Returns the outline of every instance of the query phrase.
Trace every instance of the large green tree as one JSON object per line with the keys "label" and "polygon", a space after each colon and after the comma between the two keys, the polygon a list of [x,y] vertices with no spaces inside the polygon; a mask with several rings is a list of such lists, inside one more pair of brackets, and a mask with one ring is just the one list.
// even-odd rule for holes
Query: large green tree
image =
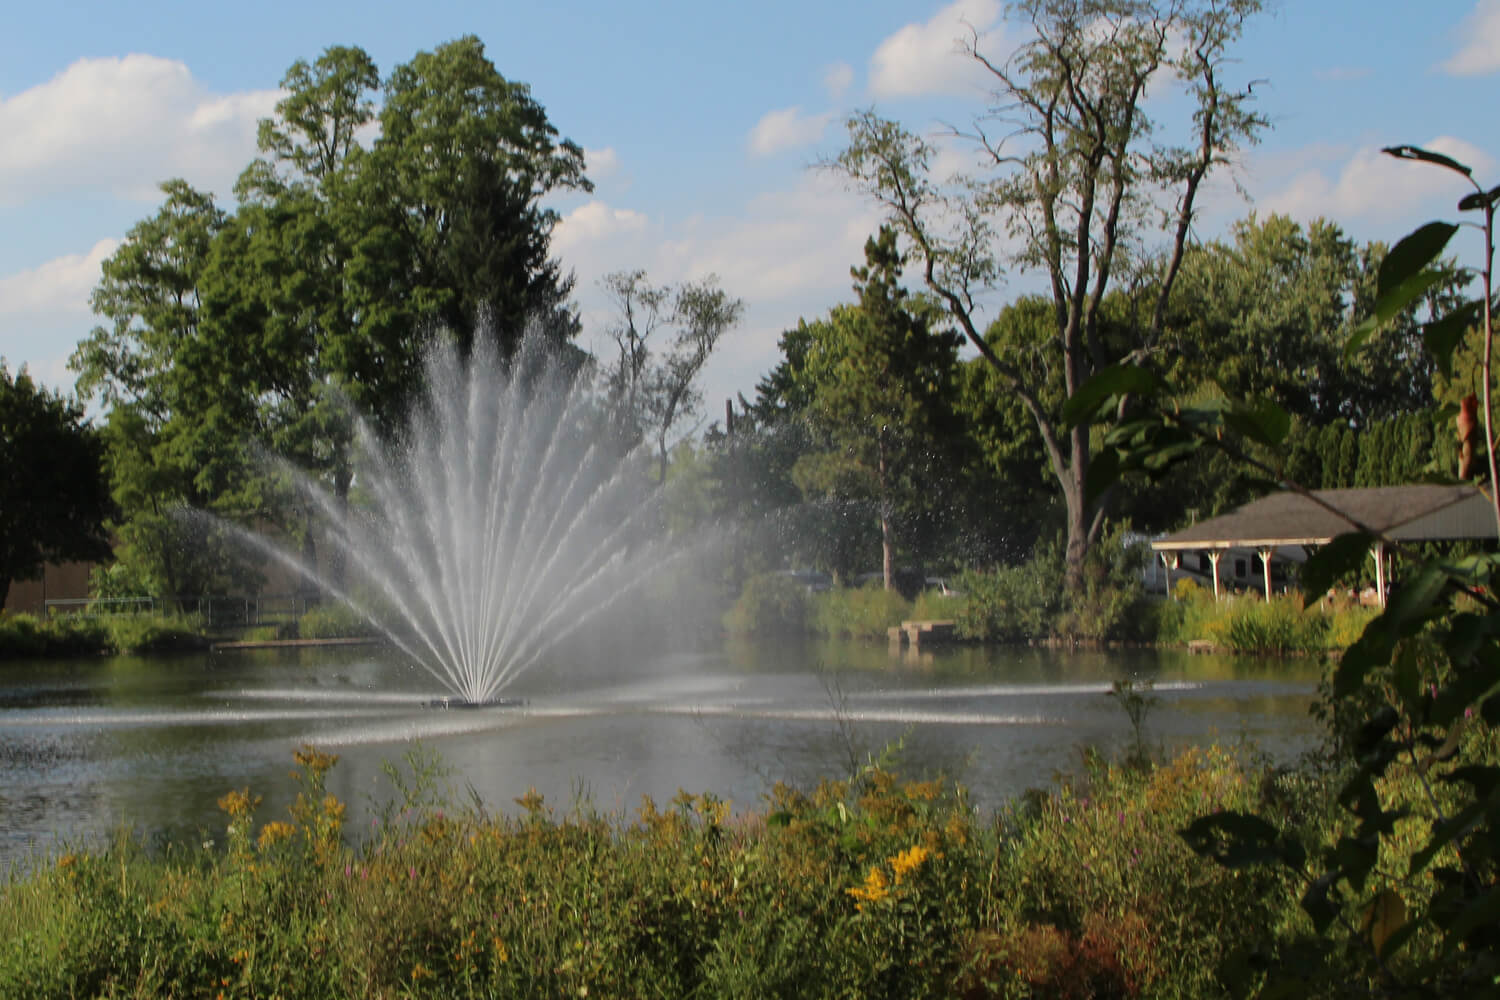
{"label": "large green tree", "polygon": [[902,270],[895,231],[887,226],[865,244],[866,265],[852,269],[858,303],[833,309],[827,321],[806,327],[811,337],[798,375],[807,397],[806,414],[828,442],[828,449],[804,454],[791,472],[805,496],[870,500],[880,529],[882,575],[886,589],[893,588],[900,517],[922,506],[923,493],[933,489],[937,473],[945,466],[943,448],[954,435],[953,407],[959,337],[953,330],[933,329],[942,316],[930,303],[910,299],[900,282]]}
{"label": "large green tree", "polygon": [[[1009,7],[1013,17],[1024,22],[1027,40],[1004,61],[985,54],[976,35],[968,39],[968,55],[989,72],[994,88],[991,104],[958,139],[972,142],[988,169],[978,175],[949,179],[932,174],[938,151],[932,142],[870,110],[848,120],[849,144],[832,166],[880,203],[901,232],[929,288],[940,298],[965,336],[1032,416],[1065,504],[1066,560],[1069,589],[1081,587],[1085,553],[1103,528],[1107,498],[1095,498],[1087,487],[1092,448],[1087,427],[1069,427],[1032,368],[987,340],[978,305],[1008,268],[1040,275],[1052,307],[1045,366],[1070,396],[1089,376],[1113,363],[1154,357],[1205,179],[1239,146],[1255,139],[1265,123],[1252,109],[1250,89],[1225,83],[1231,48],[1261,0],[1024,0]],[[1110,344],[1105,336],[1105,299],[1116,282],[1150,267],[1157,293],[1128,343]],[[1175,83],[1185,91],[1187,102],[1146,99]],[[1181,119],[1158,120],[1159,113],[1191,108]],[[1165,254],[1153,254],[1156,239],[1167,242]]]}
{"label": "large green tree", "polygon": [[0,607],[4,606],[11,581],[36,577],[48,562],[104,559],[110,552],[104,525],[112,509],[103,463],[103,445],[97,433],[84,422],[82,405],[36,384],[23,367],[14,377],[0,360],[0,468],[7,470],[0,478]]}
{"label": "large green tree", "polygon": [[[541,199],[558,188],[588,189],[581,148],[561,139],[526,86],[501,77],[476,38],[466,37],[420,54],[391,73],[377,114],[378,69],[362,49],[333,46],[312,63],[298,61],[281,81],[286,95],[259,128],[260,155],[235,185],[239,206],[231,213],[180,181],[168,182],[163,210],[136,226],[105,266],[93,305],[106,320],[73,356],[81,387],[119,412],[116,482],[129,485],[127,515],[165,527],[157,512],[182,504],[273,521],[312,544],[312,533],[256,452],[269,450],[326,479],[336,496],[347,497],[353,478],[351,399],[388,435],[398,432],[428,344],[442,336],[470,345],[476,336],[493,337],[507,357],[531,319],[561,345],[577,333],[567,298],[571,284],[549,252],[555,213]],[[197,586],[159,564],[156,572],[177,592]],[[163,553],[182,548],[163,541],[133,549]]]}

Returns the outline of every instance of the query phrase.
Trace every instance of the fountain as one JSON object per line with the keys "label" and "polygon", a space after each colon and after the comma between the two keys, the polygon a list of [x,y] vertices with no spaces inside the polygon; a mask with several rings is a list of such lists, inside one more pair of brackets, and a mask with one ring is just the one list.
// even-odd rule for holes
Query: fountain
{"label": "fountain", "polygon": [[584,387],[536,336],[527,336],[507,366],[484,339],[465,363],[451,346],[434,347],[425,364],[425,386],[398,441],[385,444],[363,420],[356,423],[355,501],[345,504],[304,475],[293,476],[319,513],[320,541],[344,558],[349,584],[337,585],[287,551],[276,555],[367,618],[389,641],[438,679],[451,694],[426,704],[443,708],[515,703],[499,696],[510,682],[537,663],[557,642],[664,569],[678,552],[664,543],[643,455],[622,451],[607,439],[606,422]]}

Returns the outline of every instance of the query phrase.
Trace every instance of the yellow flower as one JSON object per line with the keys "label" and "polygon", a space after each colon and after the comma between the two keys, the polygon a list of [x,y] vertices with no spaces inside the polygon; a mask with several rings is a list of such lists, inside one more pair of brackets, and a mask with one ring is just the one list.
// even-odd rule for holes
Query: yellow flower
{"label": "yellow flower", "polygon": [[293,836],[296,829],[292,824],[282,821],[273,821],[266,824],[262,829],[257,840],[258,846],[262,849],[270,848],[276,844]]}
{"label": "yellow flower", "polygon": [[867,874],[863,885],[852,887],[845,890],[847,894],[860,901],[856,908],[862,911],[866,902],[878,902],[886,898],[889,894],[888,882],[882,869],[878,866],[872,866]]}
{"label": "yellow flower", "polygon": [[227,793],[218,800],[218,807],[232,818],[237,818],[250,812],[262,801],[260,796],[251,797],[247,788],[239,790],[233,790]]}
{"label": "yellow flower", "polygon": [[930,854],[930,849],[921,845],[915,845],[891,857],[890,863],[895,874],[895,880],[898,885],[905,876],[917,869],[926,861]]}

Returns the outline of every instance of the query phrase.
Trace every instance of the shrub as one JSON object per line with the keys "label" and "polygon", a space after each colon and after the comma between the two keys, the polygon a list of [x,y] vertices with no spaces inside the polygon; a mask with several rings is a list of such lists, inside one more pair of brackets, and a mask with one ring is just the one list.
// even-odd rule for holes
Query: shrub
{"label": "shrub", "polygon": [[368,622],[357,612],[342,602],[319,604],[309,609],[298,619],[296,628],[298,637],[307,639],[348,637],[368,634],[370,630]]}
{"label": "shrub", "polygon": [[106,650],[110,643],[104,628],[97,619],[80,616],[50,616],[38,619],[35,615],[0,613],[0,658],[86,655]]}
{"label": "shrub", "polygon": [[1053,634],[1053,625],[1061,607],[1061,576],[1033,561],[1021,566],[1000,568],[990,573],[968,572],[961,577],[960,586],[967,596],[964,606],[956,616],[958,630],[966,637],[984,640],[1026,641],[1044,638]]}
{"label": "shrub", "polygon": [[201,647],[206,642],[201,617],[194,615],[131,615],[95,619],[105,631],[109,648],[114,651],[124,653],[163,651]]}
{"label": "shrub", "polygon": [[773,573],[754,576],[748,579],[739,597],[723,619],[729,632],[740,634],[800,634],[808,631],[808,592],[804,585],[786,576]]}
{"label": "shrub", "polygon": [[912,604],[896,590],[886,591],[880,583],[872,583],[862,587],[840,587],[810,595],[808,600],[809,624],[813,631],[834,637],[885,638],[888,629],[912,617]]}

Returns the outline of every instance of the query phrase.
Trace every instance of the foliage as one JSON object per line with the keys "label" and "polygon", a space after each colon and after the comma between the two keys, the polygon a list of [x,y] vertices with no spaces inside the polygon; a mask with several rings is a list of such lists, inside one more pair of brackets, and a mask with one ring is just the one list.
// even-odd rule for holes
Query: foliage
{"label": "foliage", "polygon": [[958,585],[968,598],[956,618],[960,632],[970,638],[1014,642],[1027,642],[1056,638],[1091,641],[1142,637],[1149,617],[1141,612],[1145,597],[1139,574],[1140,552],[1125,543],[1125,526],[1119,525],[1106,534],[1104,543],[1089,551],[1079,588],[1071,592],[1064,590],[1065,563],[1062,549],[1056,544],[1038,546],[1031,559],[1020,566],[1001,567],[989,572],[965,572]]}
{"label": "foliage", "polygon": [[28,614],[0,613],[0,659],[85,655],[99,652],[106,648],[109,640],[101,620],[79,616],[52,616],[41,618]]}
{"label": "foliage", "polygon": [[59,615],[42,618],[24,614],[6,614],[0,617],[0,658],[51,657],[86,655],[101,653],[137,653],[201,647],[204,643],[202,622],[192,616],[170,615],[127,615],[111,616]]}
{"label": "foliage", "polygon": [[470,35],[418,54],[386,77],[378,114],[373,96],[382,79],[370,57],[358,48],[332,47],[311,64],[298,60],[283,79],[284,95],[258,132],[261,154],[240,176],[232,213],[179,179],[163,184],[166,199],[156,215],[137,224],[107,262],[90,303],[103,321],[69,360],[84,394],[98,394],[110,411],[108,438],[114,496],[123,512],[120,557],[159,594],[204,594],[247,584],[254,571],[238,571],[231,545],[174,514],[184,508],[210,511],[256,528],[271,523],[315,552],[304,506],[290,500],[287,483],[258,456],[267,450],[327,480],[335,497],[346,498],[353,478],[351,400],[388,436],[398,432],[428,344],[441,335],[467,347],[481,337],[494,338],[506,358],[531,322],[556,345],[568,344],[578,327],[565,302],[572,283],[550,257],[550,233],[559,216],[541,202],[553,190],[589,190],[581,148],[559,136],[525,85],[503,78]]}
{"label": "foliage", "polygon": [[344,603],[323,603],[308,609],[296,622],[297,635],[301,638],[336,638],[368,634],[371,626],[361,615]]}
{"label": "foliage", "polygon": [[[0,884],[0,992],[8,997],[95,996],[736,996],[1228,996],[1233,985],[1257,982],[1254,963],[1297,945],[1305,926],[1276,872],[1246,876],[1194,858],[1169,831],[1206,805],[1241,810],[1261,799],[1265,773],[1219,750],[1192,751],[1149,773],[1092,763],[1085,783],[1034,795],[988,824],[977,817],[962,791],[941,780],[910,781],[877,764],[806,791],[777,784],[760,809],[738,810],[711,794],[682,793],[661,806],[646,796],[633,816],[602,816],[585,802],[561,814],[532,790],[505,816],[453,805],[434,793],[440,770],[422,753],[408,755],[409,774],[392,766],[398,799],[363,844],[346,846],[345,804],[326,790],[336,757],[306,746],[297,753],[300,793],[284,816],[263,816],[252,788],[232,789],[219,800],[225,823],[219,845],[175,844],[151,853],[125,836],[99,848],[60,851]],[[1292,824],[1301,798],[1281,792],[1283,815]]]}
{"label": "foliage", "polygon": [[[744,301],[730,298],[718,285],[715,275],[676,287],[651,285],[644,270],[610,273],[601,282],[615,304],[618,318],[608,332],[618,348],[617,360],[603,368],[602,379],[607,401],[614,414],[616,430],[628,443],[638,436],[654,441],[658,458],[658,483],[667,482],[670,437],[678,425],[695,414],[703,401],[694,383],[719,341],[742,318]],[[656,333],[673,327],[676,331],[664,347]]]}
{"label": "foliage", "polygon": [[0,360],[0,467],[6,470],[0,481],[0,608],[13,580],[34,578],[48,562],[102,559],[110,552],[103,525],[112,512],[104,470],[102,444],[97,433],[83,422],[83,406],[37,385],[23,368],[14,376]]}
{"label": "foliage", "polygon": [[[1398,592],[1342,656],[1321,710],[1333,723],[1342,771],[1336,794],[1330,796],[1346,813],[1334,839],[1309,845],[1289,836],[1264,815],[1239,810],[1201,816],[1181,831],[1192,849],[1231,868],[1275,864],[1306,881],[1300,902],[1318,931],[1348,941],[1359,963],[1358,978],[1371,989],[1402,995],[1493,995],[1500,970],[1500,940],[1493,915],[1500,906],[1500,829],[1494,821],[1500,764],[1492,728],[1500,714],[1495,678],[1500,659],[1500,609],[1490,592],[1498,557],[1484,554],[1414,562]],[[1205,445],[1227,450],[1271,478],[1287,481],[1283,449],[1291,419],[1270,400],[1230,398],[1188,408],[1170,404],[1171,387],[1146,370],[1125,366],[1094,377],[1067,405],[1080,425],[1105,412],[1118,413],[1122,396],[1136,401],[1105,435],[1113,473],[1134,468],[1159,473]],[[1473,180],[1471,169],[1440,153],[1399,145],[1387,153],[1454,172],[1474,190],[1457,205],[1461,212],[1480,212],[1482,294],[1424,325],[1421,335],[1438,371],[1449,376],[1457,349],[1477,325],[1483,346],[1479,390],[1483,450],[1495,480],[1492,390],[1494,214],[1500,187],[1487,190]],[[1460,226],[1434,221],[1397,242],[1380,266],[1374,306],[1344,347],[1353,356],[1420,297],[1450,278],[1450,268],[1434,264]],[[1301,575],[1310,601],[1363,562],[1375,533],[1346,514],[1351,529],[1310,558]],[[1266,450],[1251,456],[1245,441]],[[1303,485],[1287,482],[1314,500]]]}
{"label": "foliage", "polygon": [[885,640],[889,628],[899,625],[902,621],[915,617],[912,603],[904,598],[898,590],[886,590],[881,584],[872,582],[863,586],[833,588],[827,591],[810,595],[808,624],[811,631],[828,636]]}
{"label": "foliage", "polygon": [[[1149,356],[1159,345],[1202,182],[1240,146],[1255,140],[1267,122],[1252,110],[1251,87],[1240,90],[1225,84],[1232,48],[1248,19],[1261,9],[1258,0],[1195,0],[1187,3],[1134,0],[1027,0],[1014,6],[1031,29],[1003,62],[982,52],[978,32],[971,34],[965,50],[990,77],[996,92],[967,135],[992,173],[946,178],[934,175],[939,148],[913,132],[868,110],[848,119],[849,142],[832,167],[881,204],[907,243],[929,286],[974,348],[1034,419],[1065,507],[1067,586],[1081,588],[1085,554],[1101,532],[1106,506],[1086,488],[1093,449],[1088,429],[1067,421],[1060,404],[1093,374],[1120,360]],[[994,340],[978,327],[975,304],[1008,267],[1039,274],[1049,289],[1050,332],[1041,340],[1002,329]],[[1118,326],[1111,321],[1109,294],[1123,276],[1144,272],[1153,218],[1171,242],[1165,257],[1153,263],[1155,285],[1139,314]],[[1187,111],[1190,141],[1179,147],[1163,139],[1168,123],[1157,121],[1147,94],[1172,78],[1183,85],[1188,100],[1170,105]]]}
{"label": "foliage", "polygon": [[808,626],[808,593],[805,585],[788,575],[777,573],[766,573],[750,577],[738,598],[725,616],[725,626],[731,633],[768,635],[781,634],[805,634]]}

